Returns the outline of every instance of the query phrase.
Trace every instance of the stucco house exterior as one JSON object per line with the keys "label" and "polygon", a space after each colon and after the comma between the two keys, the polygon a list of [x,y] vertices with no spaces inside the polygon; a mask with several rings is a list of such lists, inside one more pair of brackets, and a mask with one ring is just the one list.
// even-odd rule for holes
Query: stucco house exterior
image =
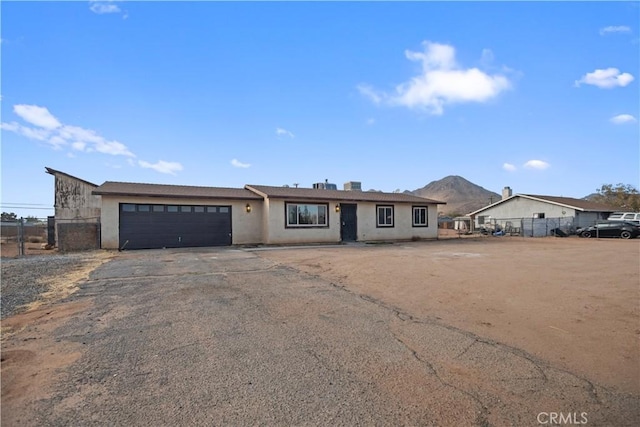
{"label": "stucco house exterior", "polygon": [[437,205],[442,202],[406,194],[339,190],[316,188],[300,188],[257,185],[247,185],[243,188],[202,187],[115,182],[108,181],[93,190],[92,194],[101,197],[101,247],[105,249],[121,249],[267,244],[336,243],[347,241],[365,241],[437,239]]}
{"label": "stucco house exterior", "polygon": [[544,195],[522,194],[511,195],[511,191],[507,186],[503,192],[503,199],[468,214],[471,220],[471,224],[476,230],[486,225],[493,226],[497,223],[500,228],[513,227],[527,228],[529,231],[523,231],[524,235],[537,235],[541,233],[550,234],[556,226],[567,231],[573,231],[577,228],[594,224],[597,221],[606,219],[615,209],[609,206],[582,199]]}

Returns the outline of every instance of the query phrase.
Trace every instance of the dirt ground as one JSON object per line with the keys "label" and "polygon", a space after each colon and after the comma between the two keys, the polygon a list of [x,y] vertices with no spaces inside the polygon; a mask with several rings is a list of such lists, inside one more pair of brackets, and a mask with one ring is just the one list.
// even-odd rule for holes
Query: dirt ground
{"label": "dirt ground", "polygon": [[[365,424],[446,425],[532,425],[539,410],[588,411],[592,425],[635,425],[640,413],[633,412],[640,392],[640,240],[491,237],[374,245],[362,244],[308,248],[222,249],[159,251],[99,252],[84,270],[57,278],[52,287],[67,289],[74,283],[84,283],[78,292],[63,302],[52,301],[70,294],[55,291],[49,303],[2,321],[2,422],[7,425],[130,424],[192,425],[277,423],[322,425],[359,420]],[[301,393],[312,405],[299,403]]]}
{"label": "dirt ground", "polygon": [[[54,249],[44,249],[43,247],[44,243],[35,243],[25,242],[25,255],[43,255],[59,253]],[[5,242],[3,241],[0,245],[0,256],[4,258],[14,258],[18,256],[19,252],[18,242]]]}
{"label": "dirt ground", "polygon": [[294,249],[259,252],[261,256],[338,283],[356,292],[382,301],[419,317],[434,318],[446,324],[522,349],[569,371],[578,373],[599,383],[635,394],[640,393],[640,240],[560,238],[491,238],[459,239],[387,245],[371,245],[305,250]]}

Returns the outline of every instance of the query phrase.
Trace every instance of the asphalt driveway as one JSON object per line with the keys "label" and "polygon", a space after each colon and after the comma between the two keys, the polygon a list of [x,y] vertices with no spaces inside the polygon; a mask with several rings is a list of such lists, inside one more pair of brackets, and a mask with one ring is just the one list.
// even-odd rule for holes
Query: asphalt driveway
{"label": "asphalt driveway", "polygon": [[67,303],[87,302],[87,306],[54,331],[55,341],[81,350],[74,362],[63,368],[48,395],[20,409],[3,399],[2,425],[346,425],[548,425],[552,413],[591,425],[640,425],[639,397],[609,390],[567,371],[552,366],[522,351],[449,326],[434,318],[419,318],[364,295],[359,295],[320,278],[262,258],[258,253],[234,249],[206,249],[133,251],[116,254],[112,260],[97,269]]}

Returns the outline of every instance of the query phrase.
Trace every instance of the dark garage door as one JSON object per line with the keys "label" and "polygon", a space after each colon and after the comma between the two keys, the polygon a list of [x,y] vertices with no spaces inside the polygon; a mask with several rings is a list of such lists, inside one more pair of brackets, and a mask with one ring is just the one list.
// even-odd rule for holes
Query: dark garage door
{"label": "dark garage door", "polygon": [[121,249],[140,249],[163,248],[219,246],[231,245],[231,206],[199,206],[136,204],[120,204],[119,227],[119,245]]}

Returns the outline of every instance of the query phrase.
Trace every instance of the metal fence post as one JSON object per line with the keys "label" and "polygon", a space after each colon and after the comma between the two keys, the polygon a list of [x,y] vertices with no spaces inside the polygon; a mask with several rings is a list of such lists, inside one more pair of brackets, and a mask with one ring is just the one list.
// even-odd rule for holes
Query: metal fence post
{"label": "metal fence post", "polygon": [[24,256],[25,254],[24,233],[24,218],[21,217],[19,221],[18,240],[18,246],[19,244],[18,252],[19,256]]}

